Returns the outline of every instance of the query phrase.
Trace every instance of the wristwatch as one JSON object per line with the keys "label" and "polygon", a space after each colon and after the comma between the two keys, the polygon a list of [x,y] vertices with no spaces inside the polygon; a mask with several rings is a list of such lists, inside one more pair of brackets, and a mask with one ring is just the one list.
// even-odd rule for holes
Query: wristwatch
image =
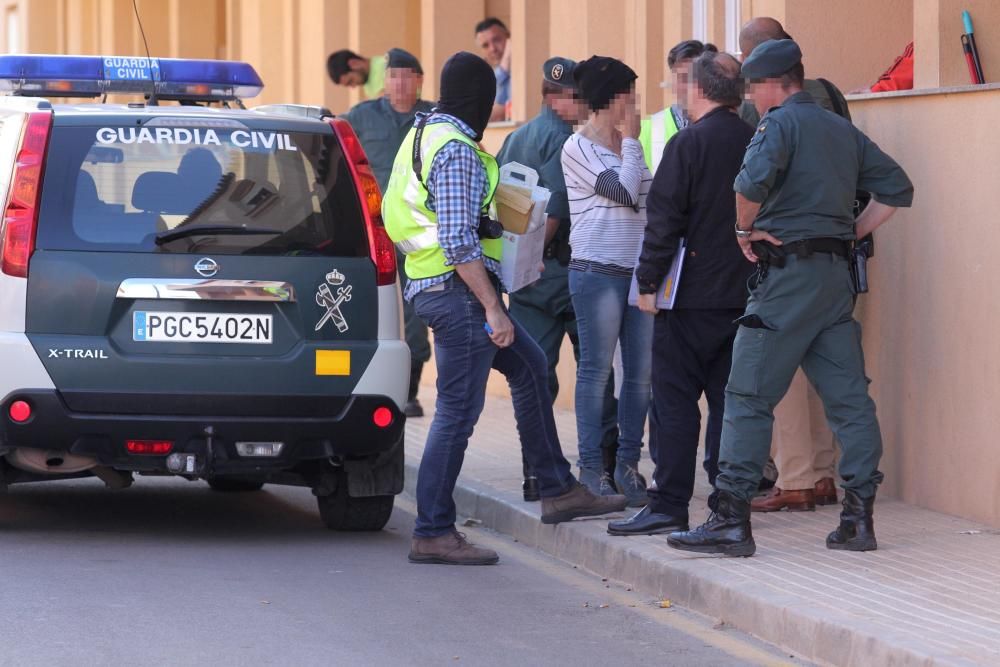
{"label": "wristwatch", "polygon": [[735,232],[737,237],[742,239],[745,238],[749,238],[753,231],[753,226],[749,229],[745,230],[740,229],[737,222],[735,226]]}

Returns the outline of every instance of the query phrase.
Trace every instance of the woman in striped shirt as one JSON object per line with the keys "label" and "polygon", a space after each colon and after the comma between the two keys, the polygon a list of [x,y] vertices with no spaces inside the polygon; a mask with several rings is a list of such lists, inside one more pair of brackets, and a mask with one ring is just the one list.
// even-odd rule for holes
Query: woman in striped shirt
{"label": "woman in striped shirt", "polygon": [[[634,88],[637,75],[626,64],[611,58],[594,56],[575,67],[574,78],[591,111],[588,122],[563,145],[562,161],[571,213],[569,284],[580,336],[580,353],[576,389],[576,411],[579,446],[580,480],[597,493],[614,494],[614,487],[627,496],[630,506],[642,506],[646,501],[645,481],[637,470],[650,394],[650,376],[653,317],[628,304],[627,298],[646,223],[645,201],[652,179],[639,142],[640,120]],[[618,406],[619,447],[613,484],[602,471],[601,441],[605,430],[601,422],[602,408],[617,343],[622,348],[623,380]]]}

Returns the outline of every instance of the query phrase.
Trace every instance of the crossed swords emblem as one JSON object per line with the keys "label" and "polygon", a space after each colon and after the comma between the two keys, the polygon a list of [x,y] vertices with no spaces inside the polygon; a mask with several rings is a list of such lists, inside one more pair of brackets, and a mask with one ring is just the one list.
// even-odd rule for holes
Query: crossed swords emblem
{"label": "crossed swords emblem", "polygon": [[[315,327],[316,332],[324,326],[326,322],[332,320],[340,333],[348,332],[349,326],[340,309],[342,304],[350,301],[352,297],[352,285],[342,286],[345,280],[344,275],[335,269],[326,275],[326,283],[319,285],[315,299],[317,304],[327,310]],[[335,297],[330,286],[337,288]]]}

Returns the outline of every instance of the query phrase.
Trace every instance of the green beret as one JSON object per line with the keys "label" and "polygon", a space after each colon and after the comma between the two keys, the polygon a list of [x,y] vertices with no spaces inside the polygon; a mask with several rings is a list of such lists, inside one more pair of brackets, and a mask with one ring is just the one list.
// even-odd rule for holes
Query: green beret
{"label": "green beret", "polygon": [[802,54],[800,48],[796,42],[790,39],[766,41],[757,46],[745,60],[741,69],[742,78],[749,80],[756,80],[779,77],[786,72],[801,62]]}
{"label": "green beret", "polygon": [[576,85],[573,77],[573,73],[576,67],[576,62],[570,59],[561,57],[554,57],[547,60],[543,65],[543,78],[548,82],[557,85],[575,89]]}

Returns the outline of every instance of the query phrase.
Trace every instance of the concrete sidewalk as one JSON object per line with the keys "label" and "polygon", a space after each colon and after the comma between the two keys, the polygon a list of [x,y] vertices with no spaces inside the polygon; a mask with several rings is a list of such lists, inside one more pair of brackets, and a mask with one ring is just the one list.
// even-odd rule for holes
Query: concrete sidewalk
{"label": "concrete sidewalk", "polygon": [[[569,563],[720,620],[810,660],[837,665],[1000,665],[1000,530],[890,500],[877,501],[875,521],[880,550],[863,554],[828,551],[823,540],[837,523],[839,507],[820,507],[816,513],[779,513],[753,516],[757,555],[750,559],[694,555],[669,549],[664,536],[613,537],[606,534],[606,520],[580,520],[553,527],[539,523],[540,503],[524,503],[520,491],[520,453],[510,401],[490,396],[469,448],[456,495],[460,515],[481,519],[486,527],[512,536]],[[433,409],[427,416],[407,423],[407,492],[413,493],[419,461]],[[560,409],[555,416],[567,457],[575,462],[576,446],[574,414]],[[708,486],[699,470],[700,483],[691,510],[692,527],[704,520]],[[433,406],[433,390],[422,388],[423,405]],[[649,477],[652,465],[645,459],[643,472]]]}

